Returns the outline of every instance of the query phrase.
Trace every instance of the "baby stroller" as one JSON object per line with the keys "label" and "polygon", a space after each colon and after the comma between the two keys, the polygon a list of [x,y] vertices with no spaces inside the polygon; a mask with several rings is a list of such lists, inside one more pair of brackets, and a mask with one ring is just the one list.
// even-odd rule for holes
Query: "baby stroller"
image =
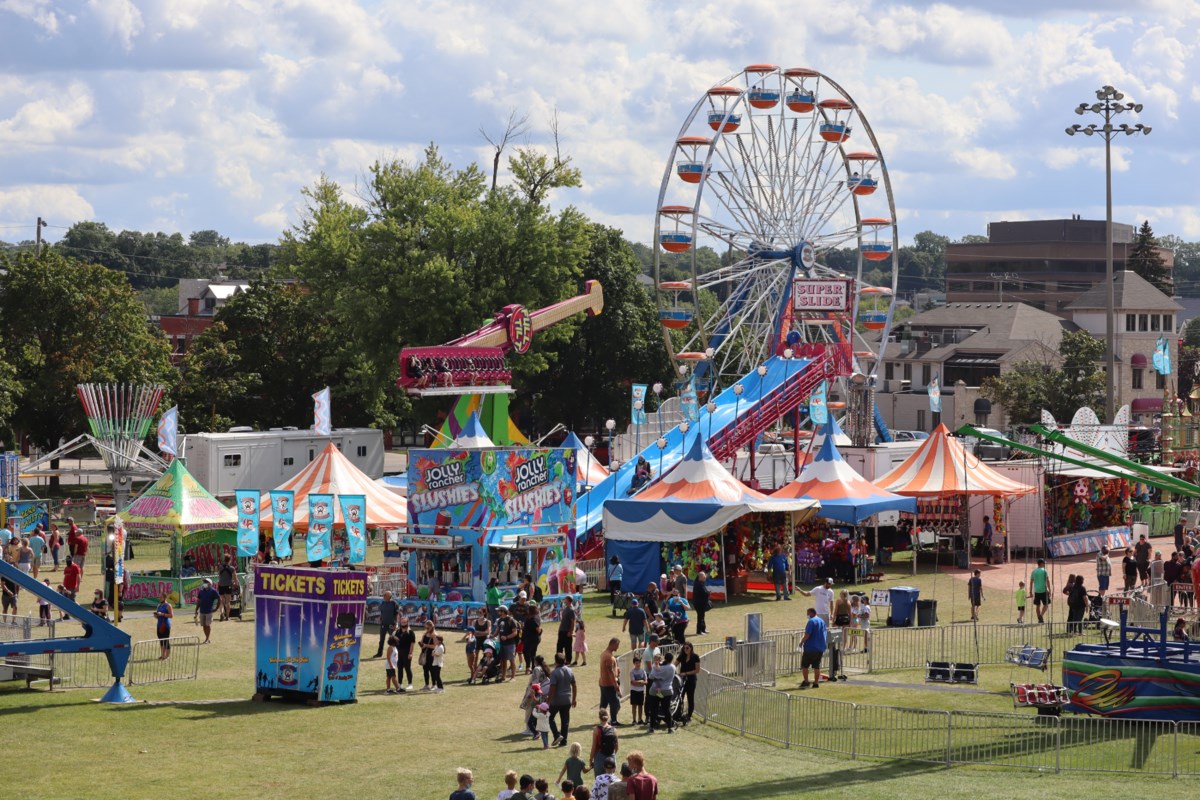
{"label": "baby stroller", "polygon": [[1104,619],[1105,603],[1103,598],[1098,591],[1092,590],[1087,593],[1088,601],[1087,615],[1086,621],[1099,624],[1100,620]]}
{"label": "baby stroller", "polygon": [[684,719],[686,715],[683,688],[683,678],[677,674],[673,678],[671,695],[667,700],[666,708],[657,705],[655,713],[648,715],[647,720],[652,728],[665,728],[667,722],[663,714],[666,713],[670,715],[675,725],[684,724]]}
{"label": "baby stroller", "polygon": [[499,640],[494,638],[486,638],[478,653],[475,673],[470,680],[471,683],[477,682],[484,685],[499,678],[501,674],[501,667],[500,654],[501,646]]}

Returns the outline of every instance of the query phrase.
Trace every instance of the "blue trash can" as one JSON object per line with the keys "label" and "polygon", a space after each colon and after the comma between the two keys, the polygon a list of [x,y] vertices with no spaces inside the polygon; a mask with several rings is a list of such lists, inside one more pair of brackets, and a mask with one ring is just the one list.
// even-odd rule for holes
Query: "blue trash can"
{"label": "blue trash can", "polygon": [[918,588],[901,586],[889,588],[889,597],[891,604],[891,613],[888,619],[888,626],[913,626],[919,591]]}

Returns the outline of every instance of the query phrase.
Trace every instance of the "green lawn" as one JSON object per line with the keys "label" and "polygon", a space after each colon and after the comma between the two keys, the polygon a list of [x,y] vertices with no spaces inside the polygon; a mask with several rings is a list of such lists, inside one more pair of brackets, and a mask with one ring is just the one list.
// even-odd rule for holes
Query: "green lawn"
{"label": "green lawn", "polygon": [[[565,755],[518,738],[520,685],[466,687],[461,645],[450,648],[445,695],[384,696],[382,661],[366,662],[358,704],[320,708],[278,703],[253,703],[253,624],[216,623],[213,644],[202,649],[200,680],[133,688],[139,704],[128,707],[99,706],[100,690],[25,691],[16,684],[0,685],[0,724],[17,733],[2,781],[4,798],[38,798],[249,797],[445,798],[451,790],[456,766],[472,767],[480,800],[494,798],[506,768],[554,779]],[[992,794],[1014,797],[1068,797],[1101,790],[1111,795],[1141,791],[1153,779],[1155,797],[1194,796],[1190,781],[1149,777],[1073,774],[861,760],[783,747],[730,733],[718,727],[695,724],[673,736],[623,731],[621,751],[643,750],[665,798],[781,798],[809,796],[887,798],[912,795],[978,799],[982,785]],[[876,674],[870,679],[896,683],[895,688],[856,686],[854,681],[821,689],[827,698],[937,710],[952,707],[1011,712],[1007,667],[985,667],[982,687],[992,693],[963,695],[925,691],[919,671]],[[585,742],[599,694],[596,682],[598,653],[609,636],[619,633],[620,622],[609,617],[603,598],[590,594],[586,602],[591,658],[577,673],[582,691],[571,740]],[[721,607],[709,615],[710,641],[742,633],[746,610],[763,611],[767,628],[797,627],[803,618],[804,598],[782,603],[758,597]],[[838,716],[789,719],[794,734],[809,729],[817,746],[837,747]],[[945,575],[901,579],[944,601],[943,623],[951,616],[949,598],[966,590]],[[152,622],[145,617],[125,623],[135,640],[152,638]],[[779,714],[775,696],[764,693],[759,715]],[[177,634],[198,632],[186,614],[177,619]],[[933,749],[934,734],[924,743],[914,734],[910,750]],[[979,731],[980,746],[996,738],[997,730]],[[94,565],[86,575],[89,588],[100,580]],[[960,597],[954,618],[968,612]],[[984,614],[1004,615],[998,604]]]}

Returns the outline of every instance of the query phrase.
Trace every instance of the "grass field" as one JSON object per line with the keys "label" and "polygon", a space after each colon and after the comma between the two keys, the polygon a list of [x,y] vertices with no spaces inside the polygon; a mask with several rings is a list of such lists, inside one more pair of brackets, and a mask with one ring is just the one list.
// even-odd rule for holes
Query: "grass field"
{"label": "grass field", "polygon": [[[16,684],[0,685],[0,721],[13,747],[0,770],[0,790],[5,798],[262,797],[445,798],[452,789],[455,766],[472,767],[480,800],[496,796],[506,768],[554,779],[566,754],[561,750],[545,750],[515,735],[521,725],[517,704],[525,683],[482,687],[461,685],[466,673],[461,645],[449,647],[446,694],[385,695],[382,661],[367,661],[359,686],[359,704],[320,708],[253,701],[253,624],[216,622],[211,646],[202,648],[200,680],[134,688],[139,704],[123,707],[98,706],[99,690],[25,691]],[[623,730],[621,751],[642,750],[665,798],[783,798],[813,796],[875,798],[903,797],[978,798],[980,792],[1009,797],[1059,797],[1151,791],[1157,797],[1195,796],[1190,781],[1105,774],[1092,775],[860,760],[784,748],[696,723],[672,737]],[[923,691],[920,674],[910,671],[870,676],[896,687],[870,687],[849,682],[827,687],[825,698],[932,709],[967,706],[980,710],[1010,711],[1007,667],[984,668],[983,687],[994,693],[963,695]],[[599,697],[596,679],[599,652],[620,627],[599,595],[587,596],[590,650],[589,666],[576,670],[581,692],[571,740],[585,742]],[[746,610],[763,611],[767,629],[800,626],[806,599],[780,603],[759,597],[726,605],[709,614],[710,640],[741,634]],[[967,616],[964,584],[943,574],[896,578],[940,600],[943,624]],[[143,616],[123,623],[136,640],[152,638],[152,620]],[[999,599],[984,610],[985,621],[1011,621],[1011,607]],[[176,634],[199,632],[187,614],[176,619]],[[819,726],[823,720],[792,718],[792,726]],[[88,591],[100,581],[94,565],[86,575]],[[365,651],[373,654],[374,642],[369,635]]]}

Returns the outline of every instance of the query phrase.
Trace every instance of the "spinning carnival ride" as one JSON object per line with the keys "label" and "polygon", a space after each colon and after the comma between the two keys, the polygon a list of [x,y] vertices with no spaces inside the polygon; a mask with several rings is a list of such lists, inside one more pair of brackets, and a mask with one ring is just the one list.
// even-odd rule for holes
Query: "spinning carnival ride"
{"label": "spinning carnival ride", "polygon": [[[805,343],[835,343],[852,346],[855,373],[875,374],[890,327],[897,274],[892,261],[898,244],[892,188],[879,145],[861,109],[841,86],[816,70],[758,64],[749,66],[709,89],[690,111],[675,140],[661,184],[655,230],[655,278],[666,347],[674,360],[695,362],[695,378],[713,393],[754,370],[768,358]],[[697,249],[707,244],[723,257],[719,266],[706,268],[697,262]],[[876,269],[888,276],[881,286],[867,286],[863,277]],[[690,279],[671,271],[679,263],[666,254],[682,254]],[[706,292],[715,297],[716,311],[699,313]]]}

